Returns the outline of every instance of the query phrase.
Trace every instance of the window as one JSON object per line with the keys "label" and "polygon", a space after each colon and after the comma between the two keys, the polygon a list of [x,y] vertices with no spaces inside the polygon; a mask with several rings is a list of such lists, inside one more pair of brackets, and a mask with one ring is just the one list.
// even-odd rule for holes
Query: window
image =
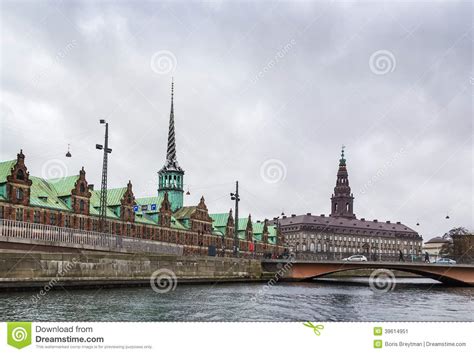
{"label": "window", "polygon": [[2,206],[0,206],[0,218],[3,219],[4,217],[4,207]]}
{"label": "window", "polygon": [[55,225],[56,223],[56,213],[51,213],[50,216],[50,223],[51,225]]}
{"label": "window", "polygon": [[16,199],[20,201],[23,200],[24,195],[23,190],[22,188],[17,188],[16,191]]}
{"label": "window", "polygon": [[23,221],[23,210],[22,208],[18,208],[17,210],[16,208],[16,221]]}
{"label": "window", "polygon": [[85,207],[84,206],[84,201],[82,200],[80,200],[80,211],[83,212]]}
{"label": "window", "polygon": [[33,221],[35,223],[40,223],[40,211],[38,210],[34,210]]}
{"label": "window", "polygon": [[70,215],[66,215],[64,221],[65,219],[65,225],[63,226],[67,227],[70,227]]}
{"label": "window", "polygon": [[85,188],[84,183],[81,183],[80,186],[80,192],[83,193],[85,192]]}
{"label": "window", "polygon": [[19,169],[17,173],[16,179],[17,178],[19,180],[24,180],[25,178],[24,171],[21,169]]}

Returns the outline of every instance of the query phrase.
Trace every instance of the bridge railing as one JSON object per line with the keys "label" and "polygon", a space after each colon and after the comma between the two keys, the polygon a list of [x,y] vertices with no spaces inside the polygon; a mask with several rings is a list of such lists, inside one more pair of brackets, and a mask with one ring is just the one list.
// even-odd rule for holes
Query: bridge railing
{"label": "bridge railing", "polygon": [[151,253],[181,255],[183,254],[183,246],[158,241],[148,240],[111,234],[47,225],[10,220],[0,219],[0,236],[4,242],[13,242],[21,240],[28,240],[32,243],[45,244],[53,246],[58,246],[89,249],[106,249],[112,251],[121,251],[138,253],[142,252]]}
{"label": "bridge railing", "polygon": [[[293,253],[296,259],[303,260],[311,260],[315,261],[332,260],[339,261],[354,255],[353,253],[346,253],[320,252],[299,252]],[[398,253],[392,254],[369,254],[360,253],[367,258],[368,262],[369,261],[394,262],[401,261]],[[411,253],[407,254],[403,253],[403,262],[416,263],[424,263],[424,255],[420,253]]]}

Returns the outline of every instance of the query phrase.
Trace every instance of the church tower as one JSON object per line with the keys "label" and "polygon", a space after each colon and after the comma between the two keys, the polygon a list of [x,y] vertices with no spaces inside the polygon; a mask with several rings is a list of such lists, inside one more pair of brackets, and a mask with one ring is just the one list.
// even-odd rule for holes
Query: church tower
{"label": "church tower", "polygon": [[176,155],[175,129],[174,128],[174,83],[172,80],[171,91],[171,104],[168,139],[166,162],[162,169],[158,173],[158,195],[164,197],[165,193],[168,193],[168,198],[173,212],[179,209],[183,206],[183,194],[184,174],[184,170],[179,166]]}
{"label": "church tower", "polygon": [[351,192],[351,189],[349,185],[348,175],[346,167],[346,161],[344,157],[344,145],[341,152],[341,158],[339,161],[339,169],[338,169],[336,185],[334,189],[334,193],[331,198],[331,212],[330,216],[335,217],[342,217],[351,219],[356,218],[355,214],[353,212],[353,202],[354,198]]}

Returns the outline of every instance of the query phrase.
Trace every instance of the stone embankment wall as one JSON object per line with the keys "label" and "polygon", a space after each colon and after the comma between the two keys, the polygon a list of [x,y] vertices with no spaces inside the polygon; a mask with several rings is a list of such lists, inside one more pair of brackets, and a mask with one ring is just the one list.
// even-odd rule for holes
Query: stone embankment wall
{"label": "stone embankment wall", "polygon": [[0,257],[0,288],[27,288],[42,287],[53,280],[55,285],[75,287],[149,285],[152,277],[158,280],[163,279],[165,282],[170,279],[179,283],[207,283],[233,281],[250,281],[261,280],[262,272],[260,261],[256,260],[216,257],[201,257],[162,255],[101,254],[93,253],[35,253],[1,252]]}

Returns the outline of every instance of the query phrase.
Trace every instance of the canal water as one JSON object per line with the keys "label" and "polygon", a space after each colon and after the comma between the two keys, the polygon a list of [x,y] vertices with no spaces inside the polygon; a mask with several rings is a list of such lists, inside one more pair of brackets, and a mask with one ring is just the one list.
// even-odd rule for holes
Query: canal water
{"label": "canal water", "polygon": [[179,284],[174,291],[163,294],[155,293],[150,287],[130,288],[75,290],[58,288],[45,294],[35,303],[31,300],[39,291],[23,292],[0,292],[0,321],[207,321],[303,321],[307,320],[322,321],[474,321],[474,288],[445,287],[428,280],[398,280],[394,290],[387,292],[375,292],[358,277],[359,284],[350,284],[343,282],[280,283],[269,287],[265,283],[229,284],[183,285]]}

